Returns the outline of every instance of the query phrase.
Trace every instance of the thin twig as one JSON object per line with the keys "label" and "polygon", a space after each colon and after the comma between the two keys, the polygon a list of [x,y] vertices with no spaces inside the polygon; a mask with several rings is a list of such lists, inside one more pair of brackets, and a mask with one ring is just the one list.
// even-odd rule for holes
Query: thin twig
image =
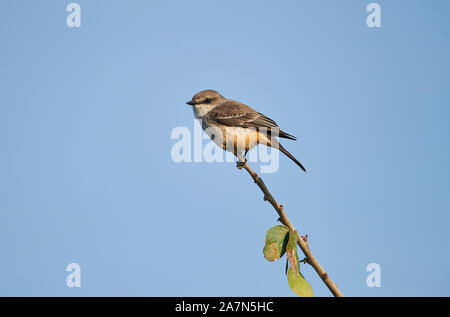
{"label": "thin twig", "polygon": [[[310,250],[307,240],[307,236],[300,236],[297,231],[298,243],[300,248],[305,255],[304,262],[310,264],[314,269],[335,297],[343,297],[342,293],[336,284],[331,279],[322,267],[315,258]],[[255,182],[259,187],[262,191],[264,195],[264,200],[269,201],[279,215],[279,221],[289,228],[290,231],[295,232],[296,230],[290,221],[287,217],[281,204],[278,204],[267,188],[262,179],[251,169],[247,163],[242,164],[238,164],[238,168],[240,169],[244,168],[251,176]]]}

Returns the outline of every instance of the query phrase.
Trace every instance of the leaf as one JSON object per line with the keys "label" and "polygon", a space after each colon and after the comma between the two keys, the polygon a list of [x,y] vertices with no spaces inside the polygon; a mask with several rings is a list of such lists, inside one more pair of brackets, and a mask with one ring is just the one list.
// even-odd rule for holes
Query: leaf
{"label": "leaf", "polygon": [[287,258],[286,260],[285,273],[286,276],[288,271],[289,266],[289,262]]}
{"label": "leaf", "polygon": [[297,252],[297,231],[292,232],[291,230],[289,233],[289,240],[286,247],[286,255],[290,265],[292,269],[297,276],[300,272],[299,267],[299,260]]}
{"label": "leaf", "polygon": [[294,293],[301,297],[312,297],[314,296],[313,291],[309,283],[304,279],[303,275],[299,272],[298,276],[294,272],[291,267],[288,270],[287,278],[290,287]]}
{"label": "leaf", "polygon": [[265,245],[263,250],[264,256],[268,261],[274,261],[282,257],[286,251],[286,246],[288,242],[289,236],[289,230],[286,226],[280,225],[272,227],[267,231],[265,239]]}

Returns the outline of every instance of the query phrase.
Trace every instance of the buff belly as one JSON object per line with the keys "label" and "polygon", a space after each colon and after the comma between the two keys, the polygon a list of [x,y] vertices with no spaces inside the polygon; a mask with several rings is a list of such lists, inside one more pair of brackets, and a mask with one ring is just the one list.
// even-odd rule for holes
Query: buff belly
{"label": "buff belly", "polygon": [[212,125],[214,126],[210,126],[204,127],[205,132],[209,135],[212,140],[220,147],[230,152],[235,153],[235,151],[242,152],[251,149],[259,143],[264,143],[265,140],[267,140],[265,136],[259,133],[254,129],[238,127],[228,127]]}

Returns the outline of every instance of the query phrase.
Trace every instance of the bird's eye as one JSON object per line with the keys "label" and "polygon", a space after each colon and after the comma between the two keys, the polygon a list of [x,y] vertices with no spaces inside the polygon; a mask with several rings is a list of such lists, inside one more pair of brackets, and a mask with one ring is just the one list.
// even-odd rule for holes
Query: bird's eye
{"label": "bird's eye", "polygon": [[210,103],[211,101],[210,97],[209,99],[208,97],[206,100],[205,98],[205,103]]}

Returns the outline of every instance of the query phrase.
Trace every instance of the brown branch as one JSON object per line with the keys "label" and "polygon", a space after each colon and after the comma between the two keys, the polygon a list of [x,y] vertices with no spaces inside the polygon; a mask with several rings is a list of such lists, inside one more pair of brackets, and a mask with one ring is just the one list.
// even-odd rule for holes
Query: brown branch
{"label": "brown branch", "polygon": [[[322,267],[315,258],[310,250],[307,240],[307,236],[300,236],[297,231],[298,244],[305,256],[303,261],[311,265],[335,297],[343,297],[342,293],[336,284],[331,279]],[[238,163],[238,168],[240,169],[244,168],[248,172],[264,194],[264,200],[269,201],[279,215],[279,221],[283,224],[288,227],[290,231],[295,232],[296,230],[290,221],[287,217],[281,204],[278,204],[267,188],[262,179],[251,169],[247,163],[241,164]]]}

